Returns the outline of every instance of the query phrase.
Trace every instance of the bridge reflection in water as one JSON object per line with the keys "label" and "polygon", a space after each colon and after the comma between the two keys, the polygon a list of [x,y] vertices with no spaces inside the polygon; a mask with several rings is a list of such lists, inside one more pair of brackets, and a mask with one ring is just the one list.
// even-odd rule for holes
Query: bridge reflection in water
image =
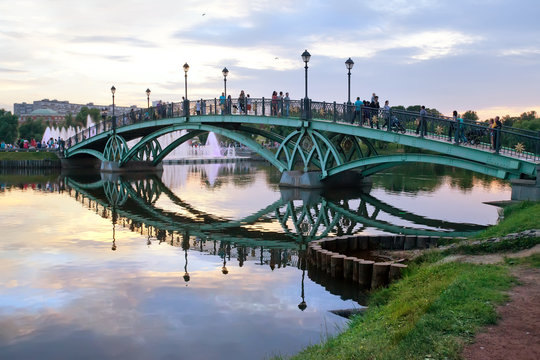
{"label": "bridge reflection in water", "polygon": [[[199,209],[186,201],[163,183],[159,177],[152,175],[136,178],[128,178],[116,175],[95,174],[90,177],[66,176],[63,181],[68,194],[104,218],[112,219],[112,251],[122,244],[116,244],[115,233],[118,226],[146,236],[148,245],[165,243],[184,249],[184,281],[188,282],[192,279],[189,273],[188,249],[221,257],[223,263],[221,271],[224,275],[229,272],[227,264],[234,260],[241,268],[246,261],[252,261],[260,265],[269,266],[272,270],[288,266],[293,266],[303,270],[302,281],[302,302],[298,305],[301,310],[306,306],[303,296],[303,281],[306,270],[311,280],[323,285],[328,291],[345,299],[352,299],[363,304],[366,296],[362,290],[350,285],[344,286],[339,281],[308,267],[305,258],[305,251],[310,241],[327,237],[358,234],[369,228],[375,228],[386,232],[410,235],[445,236],[465,236],[483,229],[481,225],[457,223],[428,218],[399,209],[369,195],[369,189],[343,195],[293,189],[281,190],[279,199],[254,213],[237,220],[226,219]],[[160,208],[157,204],[159,199],[166,199],[177,208],[172,210]],[[390,216],[410,224],[406,227],[396,225],[384,220]]]}

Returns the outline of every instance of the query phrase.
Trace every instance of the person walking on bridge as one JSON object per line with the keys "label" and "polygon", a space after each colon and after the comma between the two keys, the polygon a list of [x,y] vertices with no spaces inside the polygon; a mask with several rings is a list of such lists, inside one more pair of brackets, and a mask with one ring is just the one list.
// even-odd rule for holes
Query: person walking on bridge
{"label": "person walking on bridge", "polygon": [[501,137],[502,123],[498,115],[495,117],[494,136],[494,141],[493,139],[494,145],[494,149],[496,153],[498,153],[501,147]]}
{"label": "person walking on bridge", "polygon": [[383,126],[391,127],[390,117],[391,109],[389,105],[389,101],[387,99],[385,102],[383,114],[385,122]]}
{"label": "person walking on bridge", "polygon": [[221,113],[224,114],[225,106],[226,99],[225,94],[223,91],[220,97],[219,96],[219,101],[221,109]]}
{"label": "person walking on bridge", "polygon": [[288,91],[287,93],[286,91],[284,99],[285,111],[285,116],[288,117],[289,117],[290,105],[290,99]]}
{"label": "person walking on bridge", "polygon": [[420,136],[423,137],[428,134],[427,133],[427,129],[426,118],[427,113],[423,104],[419,113],[420,116],[416,130],[416,132],[417,136],[418,135],[420,131]]}
{"label": "person walking on bridge", "polygon": [[371,128],[373,128],[373,122],[375,122],[377,127],[375,128],[380,129],[379,125],[378,116],[380,107],[378,99],[378,95],[377,97],[374,92],[373,94],[372,101],[370,104],[371,112],[370,116],[369,121]]}
{"label": "person walking on bridge", "polygon": [[362,126],[362,118],[361,113],[363,102],[361,101],[359,97],[358,96],[354,104],[355,108],[353,117],[351,121],[351,124],[354,124],[355,121],[358,116],[359,126]]}

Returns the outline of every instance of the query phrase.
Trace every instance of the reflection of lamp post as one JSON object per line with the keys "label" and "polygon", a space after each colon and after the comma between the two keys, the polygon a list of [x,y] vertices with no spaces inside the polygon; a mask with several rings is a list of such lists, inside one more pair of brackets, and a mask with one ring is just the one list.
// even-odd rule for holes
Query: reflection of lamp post
{"label": "reflection of lamp post", "polygon": [[224,92],[225,98],[227,98],[226,87],[226,80],[228,79],[226,79],[229,72],[229,70],[225,67],[222,71],[222,73],[224,77]]}
{"label": "reflection of lamp post", "polygon": [[302,54],[301,56],[303,60],[305,63],[305,90],[304,107],[303,118],[305,119],[309,119],[310,117],[309,105],[308,92],[308,63],[310,59],[311,55],[310,54],[306,49]]}
{"label": "reflection of lamp post", "polygon": [[226,258],[224,255],[222,270],[222,272],[224,275],[228,274],[228,270],[226,266]]}
{"label": "reflection of lamp post", "polygon": [[298,308],[302,311],[304,311],[307,307],[304,296],[304,288],[305,268],[305,258],[304,256],[300,256],[299,258],[300,264],[301,269],[302,267],[302,272],[301,291],[301,295],[302,301],[298,304]]}
{"label": "reflection of lamp post", "polygon": [[111,249],[112,251],[116,251],[117,248],[115,242],[115,226],[117,219],[117,215],[116,210],[114,205],[112,208],[112,215],[113,233],[113,240]]}
{"label": "reflection of lamp post", "polygon": [[116,135],[116,126],[115,107],[115,93],[116,89],[113,84],[113,87],[112,85],[111,89],[113,104],[113,111],[112,120],[113,134]]}
{"label": "reflection of lamp post", "polygon": [[147,109],[149,109],[149,98],[151,91],[148,87],[146,90],[147,98]]}
{"label": "reflection of lamp post", "polygon": [[[185,265],[184,269],[185,273],[184,272],[183,278],[186,283],[190,281],[190,276],[187,269],[188,263],[188,256],[187,249],[183,251],[185,251]],[[186,285],[187,287],[187,284]]]}
{"label": "reflection of lamp post", "polygon": [[190,247],[190,241],[189,243],[190,237],[189,232],[186,232],[182,234],[182,241],[181,246],[185,253],[185,260],[184,273],[183,278],[186,283],[190,281],[190,276],[187,270],[188,262],[188,252],[187,252]]}
{"label": "reflection of lamp post", "polygon": [[184,108],[184,116],[186,116],[186,118],[189,114],[189,101],[187,95],[187,73],[189,69],[189,66],[186,62],[183,66],[183,69],[185,73],[185,97],[183,106]]}
{"label": "reflection of lamp post", "polygon": [[307,307],[304,296],[304,284],[305,270],[306,269],[302,270],[302,274],[301,291],[301,295],[302,301],[298,304],[298,308],[302,311],[304,311]]}

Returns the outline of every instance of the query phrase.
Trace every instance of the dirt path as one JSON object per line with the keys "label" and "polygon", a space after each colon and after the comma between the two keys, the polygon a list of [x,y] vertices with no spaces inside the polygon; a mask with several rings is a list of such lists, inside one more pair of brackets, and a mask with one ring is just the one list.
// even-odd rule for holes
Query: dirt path
{"label": "dirt path", "polygon": [[513,274],[519,279],[520,284],[512,289],[509,294],[509,302],[501,306],[497,309],[500,319],[496,325],[487,327],[484,331],[476,336],[474,343],[464,348],[463,357],[469,360],[508,360],[512,359],[519,360],[540,360],[540,269],[535,269],[519,267],[513,270]]}

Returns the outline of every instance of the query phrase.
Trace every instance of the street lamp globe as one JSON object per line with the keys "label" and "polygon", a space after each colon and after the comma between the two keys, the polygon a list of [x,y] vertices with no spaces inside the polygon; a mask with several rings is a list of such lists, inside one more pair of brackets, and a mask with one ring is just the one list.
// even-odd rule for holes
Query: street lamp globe
{"label": "street lamp globe", "polygon": [[189,69],[189,66],[186,62],[183,66],[184,71],[187,75],[187,73]]}
{"label": "street lamp globe", "polygon": [[345,63],[347,69],[350,70],[353,68],[354,64],[353,60],[350,57]]}
{"label": "street lamp globe", "polygon": [[306,67],[309,61],[311,56],[309,52],[308,53],[307,48],[302,54],[302,56],[301,54],[303,60],[306,64]]}
{"label": "street lamp globe", "polygon": [[229,70],[225,67],[222,71],[223,76],[226,78],[229,72]]}
{"label": "street lamp globe", "polygon": [[111,92],[113,96],[114,95],[116,90],[116,87],[115,89],[114,84],[111,88]]}
{"label": "street lamp globe", "polygon": [[151,91],[148,87],[146,90],[147,97],[148,96],[149,97],[151,93]]}

